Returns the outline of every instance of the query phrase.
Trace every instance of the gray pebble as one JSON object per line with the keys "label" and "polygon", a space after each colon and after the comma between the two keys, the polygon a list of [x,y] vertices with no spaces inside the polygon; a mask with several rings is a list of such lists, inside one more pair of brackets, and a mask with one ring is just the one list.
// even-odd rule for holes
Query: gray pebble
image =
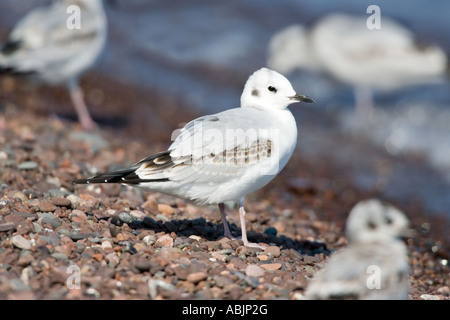
{"label": "gray pebble", "polygon": [[33,170],[38,168],[38,164],[36,162],[32,161],[27,161],[23,162],[18,165],[18,169],[21,170]]}

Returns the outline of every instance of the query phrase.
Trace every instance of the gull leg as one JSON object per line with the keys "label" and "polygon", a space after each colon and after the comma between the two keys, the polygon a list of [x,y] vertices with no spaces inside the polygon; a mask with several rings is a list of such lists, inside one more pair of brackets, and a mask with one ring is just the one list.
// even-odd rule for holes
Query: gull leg
{"label": "gull leg", "polygon": [[356,87],[354,91],[355,101],[356,111],[359,115],[366,116],[370,115],[374,110],[374,102],[373,93],[371,89],[366,87]]}
{"label": "gull leg", "polygon": [[257,244],[256,243],[252,243],[248,241],[247,236],[245,219],[245,215],[246,213],[244,207],[244,198],[242,198],[239,203],[239,210],[241,226],[242,234],[242,240],[244,244],[244,246],[249,247],[258,248],[264,250],[265,250],[265,247]]}
{"label": "gull leg", "polygon": [[77,81],[72,81],[69,86],[71,98],[77,113],[79,121],[82,127],[86,130],[90,130],[94,129],[98,126],[91,117],[87,107],[85,103],[83,93]]}
{"label": "gull leg", "polygon": [[229,227],[226,217],[225,207],[224,203],[219,203],[219,208],[222,218],[223,225],[224,227],[224,236],[227,237],[232,240],[236,239],[231,233]]}

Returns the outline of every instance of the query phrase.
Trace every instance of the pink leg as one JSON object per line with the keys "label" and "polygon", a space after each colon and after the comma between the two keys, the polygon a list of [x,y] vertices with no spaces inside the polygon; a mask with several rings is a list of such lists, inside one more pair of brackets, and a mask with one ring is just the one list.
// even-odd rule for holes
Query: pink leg
{"label": "pink leg", "polygon": [[80,124],[86,130],[90,130],[94,129],[98,126],[91,117],[87,107],[85,103],[83,93],[81,89],[77,83],[70,85],[70,92],[71,98],[76,110]]}
{"label": "pink leg", "polygon": [[245,219],[245,215],[246,213],[244,209],[244,199],[241,199],[239,205],[239,210],[241,226],[242,234],[242,240],[244,244],[244,246],[249,247],[259,248],[260,249],[265,250],[265,247],[258,244],[249,242],[247,238],[246,226]]}

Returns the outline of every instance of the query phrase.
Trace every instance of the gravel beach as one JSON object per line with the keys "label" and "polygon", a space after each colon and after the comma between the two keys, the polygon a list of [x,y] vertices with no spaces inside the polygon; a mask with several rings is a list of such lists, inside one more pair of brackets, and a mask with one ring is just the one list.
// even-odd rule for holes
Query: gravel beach
{"label": "gravel beach", "polygon": [[[155,92],[142,92],[93,74],[85,82],[87,103],[92,106],[92,115],[102,124],[96,132],[83,132],[76,122],[63,116],[72,112],[64,90],[22,87],[21,82],[5,78],[1,79],[0,134],[0,299],[165,299],[169,300],[250,299],[301,299],[310,279],[323,265],[334,251],[347,246],[343,231],[348,211],[358,201],[377,194],[356,189],[345,177],[345,168],[335,168],[327,161],[304,156],[298,148],[283,172],[270,184],[246,199],[249,241],[268,244],[266,251],[243,247],[241,241],[223,238],[223,228],[217,207],[200,207],[176,198],[118,185],[73,185],[72,180],[104,171],[129,165],[152,153],[160,151],[168,146],[171,132],[181,124],[199,115],[187,108],[180,113],[181,103],[160,96]],[[430,215],[415,201],[410,203],[394,203],[405,212],[418,232],[415,238],[407,240],[411,267],[410,279],[411,287],[409,298],[415,300],[450,299],[448,220],[437,215]],[[236,209],[229,205],[227,209],[232,233],[240,235],[239,217]],[[140,119],[138,109],[146,107],[154,110],[152,119]],[[132,106],[137,109],[132,113],[125,111]],[[58,106],[53,112],[47,106]]]}

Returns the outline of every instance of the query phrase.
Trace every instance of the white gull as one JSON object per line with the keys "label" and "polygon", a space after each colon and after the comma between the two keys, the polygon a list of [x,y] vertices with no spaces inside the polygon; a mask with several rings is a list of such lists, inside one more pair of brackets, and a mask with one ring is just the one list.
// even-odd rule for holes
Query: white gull
{"label": "white gull", "polygon": [[248,241],[245,222],[244,197],[268,184],[283,168],[290,158],[296,146],[297,138],[297,128],[295,119],[286,106],[296,102],[314,102],[311,98],[296,93],[287,79],[279,73],[263,67],[251,75],[245,85],[241,98],[241,108],[230,109],[213,115],[203,116],[188,123],[180,130],[179,134],[168,150],[148,157],[128,168],[104,173],[91,178],[76,180],[75,183],[121,183],[133,185],[150,190],[193,201],[198,204],[218,204],[222,217],[226,237],[233,238],[226,219],[224,201],[238,201],[243,242],[245,246],[262,247]]}

